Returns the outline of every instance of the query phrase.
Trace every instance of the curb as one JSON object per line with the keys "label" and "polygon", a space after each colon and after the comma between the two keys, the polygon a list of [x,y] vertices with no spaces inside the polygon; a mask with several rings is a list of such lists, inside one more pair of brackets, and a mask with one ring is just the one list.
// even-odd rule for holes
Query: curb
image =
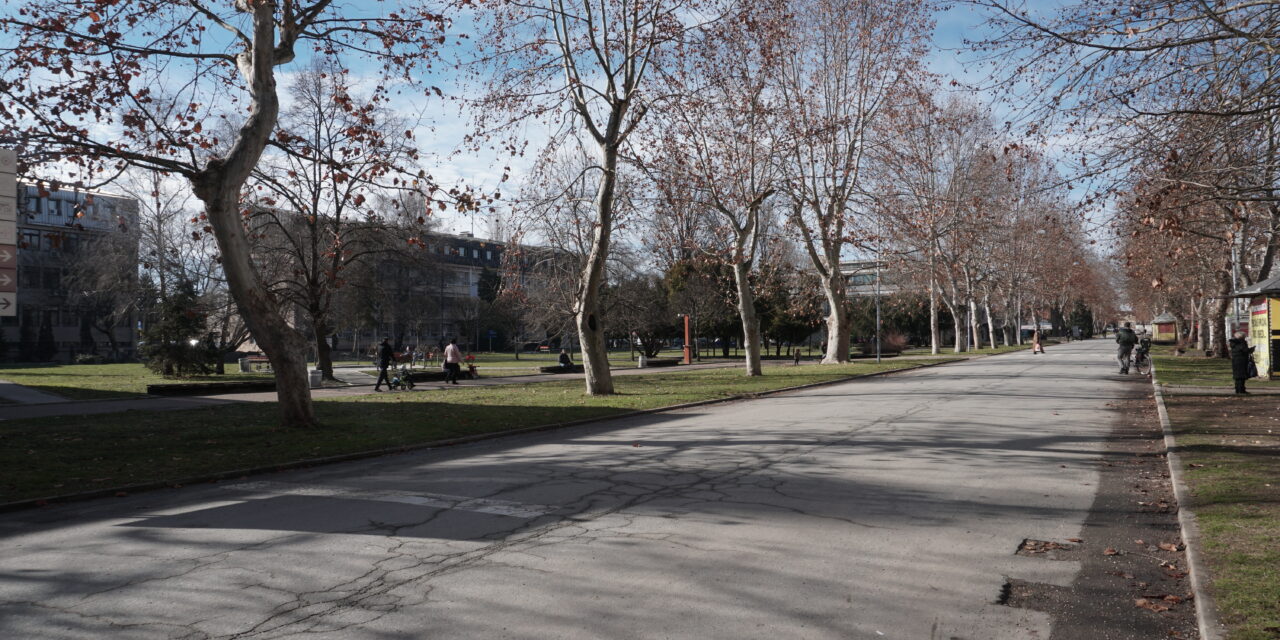
{"label": "curb", "polygon": [[1177,446],[1160,385],[1156,383],[1155,368],[1153,362],[1151,376],[1159,419],[1163,431],[1167,463],[1174,492],[1179,507],[1178,517],[1182,538],[1185,544],[1189,579],[1194,596],[1200,637],[1204,640],[1224,640],[1226,629],[1218,619],[1217,609],[1206,589],[1208,573],[1200,554],[1201,536],[1195,514],[1189,508],[1189,491],[1183,475],[1183,465],[1176,451]]}
{"label": "curb", "polygon": [[[408,452],[466,444],[523,434],[539,432],[690,408],[759,398],[819,387],[967,361],[972,357],[916,365],[904,368],[863,374],[832,380],[770,390],[639,410],[618,414],[504,430],[408,445],[363,451],[214,473],[172,480],[157,481],[77,493],[22,500],[0,504],[0,514],[53,505],[189,485],[214,482],[234,478],[306,468],[328,464],[365,459]],[[977,356],[988,357],[1002,353]]]}

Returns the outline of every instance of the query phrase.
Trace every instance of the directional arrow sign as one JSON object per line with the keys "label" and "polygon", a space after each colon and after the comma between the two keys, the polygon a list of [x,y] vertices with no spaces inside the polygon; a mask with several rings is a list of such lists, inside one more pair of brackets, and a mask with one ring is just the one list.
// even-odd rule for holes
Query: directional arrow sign
{"label": "directional arrow sign", "polygon": [[16,269],[10,268],[0,268],[0,292],[15,292],[17,288]]}
{"label": "directional arrow sign", "polygon": [[17,260],[17,250],[16,245],[0,245],[0,268],[12,268],[16,266]]}
{"label": "directional arrow sign", "polygon": [[16,293],[10,292],[0,292],[0,316],[17,316]]}

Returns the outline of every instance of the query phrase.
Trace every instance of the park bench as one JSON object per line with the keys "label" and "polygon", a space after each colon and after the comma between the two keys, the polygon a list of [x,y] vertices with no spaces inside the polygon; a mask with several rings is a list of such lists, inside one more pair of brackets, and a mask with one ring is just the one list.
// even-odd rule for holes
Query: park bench
{"label": "park bench", "polygon": [[648,358],[646,364],[646,368],[655,367],[660,367],[680,365],[682,362],[681,358]]}
{"label": "park bench", "polygon": [[264,356],[248,356],[239,359],[240,369],[242,373],[250,373],[262,371],[271,371],[271,365],[268,358]]}

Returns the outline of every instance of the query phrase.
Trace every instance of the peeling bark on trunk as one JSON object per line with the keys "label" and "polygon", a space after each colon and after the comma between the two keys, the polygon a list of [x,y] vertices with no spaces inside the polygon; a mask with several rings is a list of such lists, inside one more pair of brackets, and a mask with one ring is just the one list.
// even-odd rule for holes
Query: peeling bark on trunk
{"label": "peeling bark on trunk", "polygon": [[262,153],[276,124],[279,108],[277,89],[273,73],[275,37],[274,3],[264,2],[253,5],[254,19],[253,49],[238,56],[237,65],[247,81],[251,98],[248,116],[239,131],[232,147],[224,157],[211,160],[204,169],[190,178],[195,195],[202,201],[219,248],[228,286],[254,338],[267,355],[275,372],[281,423],[284,427],[311,427],[316,425],[306,369],[306,342],[301,333],[290,326],[280,311],[282,305],[268,291],[255,269],[240,213],[239,192]]}
{"label": "peeling bark on trunk", "polygon": [[984,296],[984,309],[988,326],[988,331],[990,344],[993,349],[997,347],[997,343],[994,319],[992,313],[989,296]]}
{"label": "peeling bark on trunk", "polygon": [[575,304],[575,325],[578,332],[585,376],[586,392],[591,395],[609,395],[615,392],[609,367],[607,346],[599,312],[599,292],[604,280],[612,228],[612,210],[616,184],[616,173],[618,150],[616,146],[602,145],[603,159],[602,173],[596,199],[597,223],[594,230],[591,247],[579,284],[578,294]]}
{"label": "peeling bark on trunk", "polygon": [[938,310],[938,299],[937,286],[931,269],[929,285],[930,338],[931,354],[936,355],[940,354],[940,320]]}
{"label": "peeling bark on trunk", "polygon": [[734,265],[734,274],[738,300],[738,311],[740,316],[744,337],[746,376],[762,376],[761,363],[761,353],[759,321],[754,308],[755,300],[749,279],[750,265],[739,262]]}
{"label": "peeling bark on trunk", "polygon": [[1229,266],[1219,276],[1221,287],[1220,296],[1214,300],[1210,321],[1211,329],[1210,337],[1212,342],[1210,346],[1217,358],[1228,358],[1227,340],[1228,336],[1225,321],[1227,311],[1233,299],[1226,297],[1233,290],[1231,272]]}
{"label": "peeling bark on trunk", "polygon": [[851,338],[849,314],[845,302],[844,276],[839,272],[838,263],[831,269],[828,276],[822,279],[823,292],[831,309],[826,319],[827,337],[827,350],[821,363],[825,364],[848,363]]}

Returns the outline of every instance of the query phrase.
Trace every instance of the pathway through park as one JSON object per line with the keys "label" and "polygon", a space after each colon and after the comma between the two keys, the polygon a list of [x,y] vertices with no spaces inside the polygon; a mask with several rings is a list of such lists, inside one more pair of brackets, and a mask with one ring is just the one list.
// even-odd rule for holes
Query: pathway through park
{"label": "pathway through park", "polygon": [[1053,621],[1047,614],[998,604],[1008,579],[1070,586],[1081,565],[1014,554],[1023,539],[1058,541],[1081,536],[1098,484],[1097,464],[1118,403],[1128,401],[1139,380],[1119,380],[1109,362],[1110,342],[1092,341],[1052,347],[1044,356],[1021,352],[786,394],[229,482],[0,515],[0,638],[173,638],[691,638],[1048,639]]}

